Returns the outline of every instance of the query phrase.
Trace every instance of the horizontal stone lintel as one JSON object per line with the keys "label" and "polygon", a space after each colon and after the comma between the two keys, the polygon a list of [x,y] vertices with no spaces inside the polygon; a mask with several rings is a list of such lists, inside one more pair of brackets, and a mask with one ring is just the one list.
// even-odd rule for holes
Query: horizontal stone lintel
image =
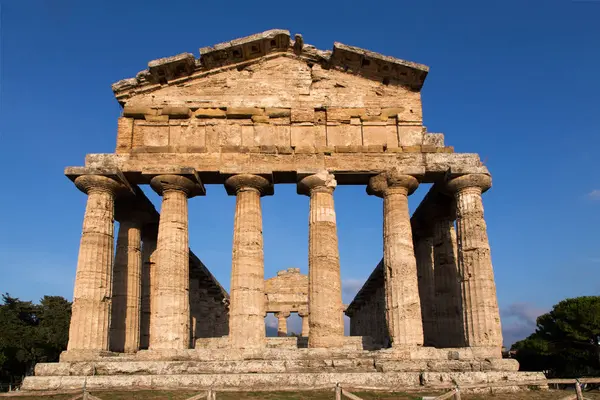
{"label": "horizontal stone lintel", "polygon": [[[297,183],[299,173],[316,172],[325,169],[336,175],[337,182],[342,185],[355,184],[367,185],[369,178],[381,172],[395,168],[401,173],[415,176],[423,183],[434,183],[447,177],[473,173],[489,174],[487,168],[482,165],[478,155],[469,153],[352,153],[304,154],[221,153],[138,153],[134,154],[87,154],[85,167],[89,171],[119,169],[132,184],[147,184],[152,176],[162,172],[177,173],[178,170],[184,171],[195,170],[200,181],[204,184],[223,184],[227,177],[238,173],[265,174],[272,174],[274,184]],[[77,166],[65,169],[67,175],[80,171]]]}

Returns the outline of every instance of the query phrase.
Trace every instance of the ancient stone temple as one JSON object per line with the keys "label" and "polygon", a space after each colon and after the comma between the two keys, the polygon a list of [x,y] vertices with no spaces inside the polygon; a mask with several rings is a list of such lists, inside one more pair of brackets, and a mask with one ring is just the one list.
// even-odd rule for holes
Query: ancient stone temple
{"label": "ancient stone temple", "polygon": [[[112,86],[123,113],[118,120],[115,154],[87,154],[84,166],[67,168],[65,174],[87,196],[75,283],[69,343],[59,363],[38,364],[34,376],[25,379],[24,390],[91,388],[130,387],[142,388],[291,389],[335,384],[396,390],[453,382],[493,382],[511,380],[543,380],[541,373],[519,373],[517,361],[501,358],[502,335],[482,195],[492,186],[489,172],[475,153],[456,153],[444,143],[444,134],[427,132],[422,119],[421,92],[429,67],[335,42],[332,51],[319,50],[284,30],[273,30],[200,49],[200,57],[187,53],[148,62],[148,68]],[[342,303],[338,235],[334,197],[337,185],[362,185],[368,195],[381,197],[383,246],[382,259],[352,303],[346,307]],[[265,281],[261,197],[274,195],[279,184],[297,184],[297,194],[307,196],[309,237],[303,246],[308,246],[308,277],[291,268]],[[203,201],[214,185],[224,185],[228,194],[235,197],[230,294],[226,292],[189,248],[188,231],[188,203]],[[411,194],[423,182],[434,185],[411,218],[407,204]],[[302,338],[284,337],[286,318],[293,312],[302,316]],[[278,313],[281,337],[265,337],[265,313]],[[159,215],[139,187],[147,184],[163,199]],[[344,335],[344,311],[351,319],[350,337]]]}

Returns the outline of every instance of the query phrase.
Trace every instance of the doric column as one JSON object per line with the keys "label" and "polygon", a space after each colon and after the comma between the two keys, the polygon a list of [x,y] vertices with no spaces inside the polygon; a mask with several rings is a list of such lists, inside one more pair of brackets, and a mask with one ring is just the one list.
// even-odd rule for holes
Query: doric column
{"label": "doric column", "polygon": [[151,179],[151,186],[163,199],[161,209],[156,251],[157,261],[154,286],[155,294],[151,297],[156,302],[151,306],[152,311],[149,349],[186,349],[190,347],[189,273],[188,205],[187,200],[197,194],[197,185],[190,179],[177,175],[159,175]]}
{"label": "doric column", "polygon": [[236,204],[233,239],[229,321],[229,334],[231,346],[235,348],[253,348],[266,346],[264,317],[265,313],[264,290],[264,263],[261,204],[260,199],[263,195],[272,194],[272,186],[267,179],[256,175],[240,174],[228,178],[225,183],[229,195],[236,195]]}
{"label": "doric column", "polygon": [[434,288],[436,307],[436,346],[441,348],[450,347],[464,347],[464,332],[462,318],[462,302],[457,259],[457,253],[456,232],[454,226],[454,219],[447,216],[434,219],[434,264]]}
{"label": "doric column", "polygon": [[418,186],[418,180],[412,176],[399,174],[394,171],[390,171],[371,178],[368,187],[368,193],[383,198],[384,208],[383,220],[384,264],[384,282],[386,302],[386,318],[391,342],[393,347],[408,345],[423,345],[423,327],[417,277],[417,269],[414,251],[408,204],[408,197]]}
{"label": "doric column", "polygon": [[148,349],[149,345],[150,331],[153,299],[152,301],[153,285],[156,279],[152,276],[156,271],[156,253],[158,230],[158,223],[152,223],[150,224],[145,224],[142,229],[142,277],[141,300],[140,342],[140,349]]}
{"label": "doric column", "polygon": [[436,332],[434,294],[434,271],[433,248],[433,239],[427,229],[420,229],[420,232],[414,234],[413,244],[415,249],[415,255],[417,267],[418,284],[423,326],[424,346],[433,346],[435,341]]}
{"label": "doric column", "polygon": [[298,184],[298,193],[310,196],[309,221],[309,325],[310,329],[309,342],[309,347],[339,347],[343,346],[344,327],[338,242],[333,193],[337,184],[334,176],[326,171],[322,171],[316,174],[304,177]]}
{"label": "doric column", "polygon": [[488,175],[480,174],[472,174],[456,177],[447,183],[449,190],[454,193],[456,202],[456,213],[459,271],[462,282],[463,323],[467,347],[484,346],[502,348],[502,337],[499,312],[497,301],[495,284],[481,194],[491,187],[491,179]]}
{"label": "doric column", "polygon": [[141,274],[142,261],[141,252],[141,222],[134,212],[129,219],[120,221],[113,270],[110,350],[117,352],[135,352],[139,350],[140,336]]}
{"label": "doric column", "polygon": [[104,351],[109,350],[109,323],[111,307],[111,271],[113,259],[114,233],[114,203],[116,194],[125,187],[113,179],[104,176],[92,175],[84,175],[75,179],[75,185],[82,191],[88,194],[87,202],[80,245],[75,283],[69,335],[68,350],[81,350]]}
{"label": "doric column", "polygon": [[303,337],[309,337],[309,331],[310,333],[309,324],[308,312],[306,311],[301,311],[297,314],[301,317],[302,321],[302,325],[301,323],[302,328],[301,335]]}
{"label": "doric column", "polygon": [[277,316],[278,322],[278,327],[277,336],[280,337],[287,337],[287,319],[290,315],[290,312],[279,312],[275,313],[276,318]]}

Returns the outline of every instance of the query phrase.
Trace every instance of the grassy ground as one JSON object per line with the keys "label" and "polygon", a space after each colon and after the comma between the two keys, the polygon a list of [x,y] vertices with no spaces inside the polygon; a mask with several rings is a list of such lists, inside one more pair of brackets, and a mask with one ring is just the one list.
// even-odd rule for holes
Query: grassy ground
{"label": "grassy ground", "polygon": [[[313,392],[251,392],[247,393],[233,392],[217,392],[217,400],[254,400],[258,399],[275,400],[334,400],[334,391],[315,391]],[[194,391],[133,391],[115,392],[99,391],[90,393],[103,400],[183,400],[202,392]],[[506,400],[558,400],[574,392],[556,391],[527,391],[514,393],[482,394],[464,394],[460,397],[464,400],[485,400],[489,399]],[[442,392],[432,393],[394,393],[360,392],[352,392],[365,400],[419,400],[423,396],[438,395]],[[5,398],[12,398],[18,400],[32,400],[36,399],[51,400],[69,400],[76,394],[55,394],[57,395],[17,396],[1,396]],[[600,392],[584,392],[585,397],[591,400],[600,400]]]}

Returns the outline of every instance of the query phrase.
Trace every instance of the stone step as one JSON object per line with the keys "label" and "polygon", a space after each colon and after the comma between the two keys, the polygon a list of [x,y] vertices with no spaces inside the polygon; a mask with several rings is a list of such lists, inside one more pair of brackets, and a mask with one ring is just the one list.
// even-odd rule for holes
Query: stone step
{"label": "stone step", "polygon": [[518,371],[518,363],[514,360],[501,360],[466,361],[450,360],[443,361],[433,360],[426,361],[414,360],[377,360],[373,358],[357,358],[351,359],[257,360],[173,361],[107,361],[83,362],[40,363],[36,365],[35,372],[36,376],[121,375],[164,375],[230,373],[231,374],[248,373],[339,372],[422,372],[426,371],[455,372],[499,371],[512,372]]}
{"label": "stone step", "polygon": [[206,374],[119,375],[67,376],[34,376],[26,377],[22,386],[23,391],[52,390],[76,390],[85,387],[90,391],[108,389],[114,390],[135,389],[187,389],[204,390],[210,388],[216,390],[237,390],[258,391],[281,390],[299,390],[332,388],[338,383],[347,388],[367,388],[373,390],[401,391],[408,389],[421,389],[443,385],[452,386],[454,381],[461,385],[485,383],[492,387],[495,382],[502,384],[509,382],[527,382],[544,386],[546,381],[544,375],[538,372],[387,372],[309,372],[307,373],[228,373]]}
{"label": "stone step", "polygon": [[255,360],[233,361],[119,361],[82,362],[40,363],[36,365],[35,372],[37,376],[120,375],[167,375],[190,374],[208,374],[223,373],[228,374],[251,373],[283,373],[306,372],[376,372],[374,359],[358,359],[354,360],[344,359],[327,360]]}

